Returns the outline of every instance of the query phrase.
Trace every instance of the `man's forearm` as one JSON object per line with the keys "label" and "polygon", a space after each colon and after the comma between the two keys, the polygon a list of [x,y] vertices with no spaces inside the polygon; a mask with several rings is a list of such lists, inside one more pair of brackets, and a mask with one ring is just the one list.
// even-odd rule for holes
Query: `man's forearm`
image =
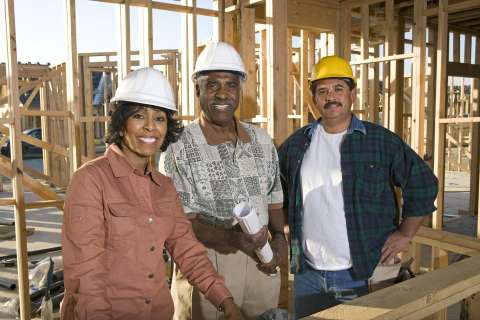
{"label": "man's forearm", "polygon": [[273,207],[269,209],[269,229],[272,236],[276,233],[277,233],[281,232],[283,235],[284,231],[285,222],[284,215],[284,211],[282,207],[281,206],[277,208]]}
{"label": "man's forearm", "polygon": [[399,227],[399,232],[400,232],[405,236],[410,238],[410,239],[414,237],[420,227],[425,219],[425,215],[420,217],[408,217],[404,219],[401,223]]}
{"label": "man's forearm", "polygon": [[228,239],[227,230],[220,228],[216,228],[205,224],[201,222],[196,218],[194,218],[191,220],[194,233],[200,242],[206,247],[221,252],[230,252],[234,251],[234,248],[228,244]]}

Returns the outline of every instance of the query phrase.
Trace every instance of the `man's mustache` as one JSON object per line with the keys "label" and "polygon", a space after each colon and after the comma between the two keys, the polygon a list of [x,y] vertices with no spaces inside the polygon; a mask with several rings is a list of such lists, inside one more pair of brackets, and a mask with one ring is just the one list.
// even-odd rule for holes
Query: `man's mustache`
{"label": "man's mustache", "polygon": [[324,109],[327,109],[333,106],[341,107],[343,106],[342,103],[335,101],[329,101],[331,102],[327,102],[324,106]]}

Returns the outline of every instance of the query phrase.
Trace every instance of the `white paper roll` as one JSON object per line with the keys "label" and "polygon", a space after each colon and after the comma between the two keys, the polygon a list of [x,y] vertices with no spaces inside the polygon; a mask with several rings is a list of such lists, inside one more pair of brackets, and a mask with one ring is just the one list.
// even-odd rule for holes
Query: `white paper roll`
{"label": "white paper roll", "polygon": [[[249,234],[254,234],[259,232],[262,226],[258,217],[256,213],[255,207],[246,202],[241,202],[234,207],[233,212],[237,220],[240,225],[243,232]],[[273,260],[273,253],[269,244],[267,240],[265,245],[261,248],[256,250],[256,254],[262,263],[267,263]]]}

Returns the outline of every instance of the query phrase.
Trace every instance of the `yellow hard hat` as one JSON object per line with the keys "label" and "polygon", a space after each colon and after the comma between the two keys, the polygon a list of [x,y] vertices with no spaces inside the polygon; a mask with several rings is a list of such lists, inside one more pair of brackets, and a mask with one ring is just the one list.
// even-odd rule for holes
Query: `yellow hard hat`
{"label": "yellow hard hat", "polygon": [[355,84],[355,78],[354,80],[352,69],[348,61],[344,59],[337,56],[326,56],[328,57],[321,58],[314,67],[312,74],[312,78],[310,79],[310,83],[311,83],[317,80],[331,78],[350,78]]}

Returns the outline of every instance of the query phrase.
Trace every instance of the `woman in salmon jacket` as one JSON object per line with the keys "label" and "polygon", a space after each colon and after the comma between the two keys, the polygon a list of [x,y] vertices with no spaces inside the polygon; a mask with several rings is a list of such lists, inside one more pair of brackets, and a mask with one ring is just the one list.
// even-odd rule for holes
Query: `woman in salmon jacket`
{"label": "woman in salmon jacket", "polygon": [[186,217],[172,182],[152,167],[149,160],[158,150],[165,150],[169,143],[174,142],[182,129],[180,123],[172,117],[176,110],[171,87],[161,72],[151,68],[143,68],[130,73],[120,84],[112,101],[114,107],[107,139],[109,146],[104,155],[83,165],[73,176],[66,194],[62,235],[64,266],[65,297],[61,309],[62,320],[96,320],[100,319],[131,320],[171,319],[173,315],[173,305],[165,275],[165,264],[162,253],[164,247],[168,250],[178,267],[207,298],[224,313],[227,319],[240,319],[240,313],[222,279],[215,271],[208,258],[205,249],[194,236],[190,222]]}

